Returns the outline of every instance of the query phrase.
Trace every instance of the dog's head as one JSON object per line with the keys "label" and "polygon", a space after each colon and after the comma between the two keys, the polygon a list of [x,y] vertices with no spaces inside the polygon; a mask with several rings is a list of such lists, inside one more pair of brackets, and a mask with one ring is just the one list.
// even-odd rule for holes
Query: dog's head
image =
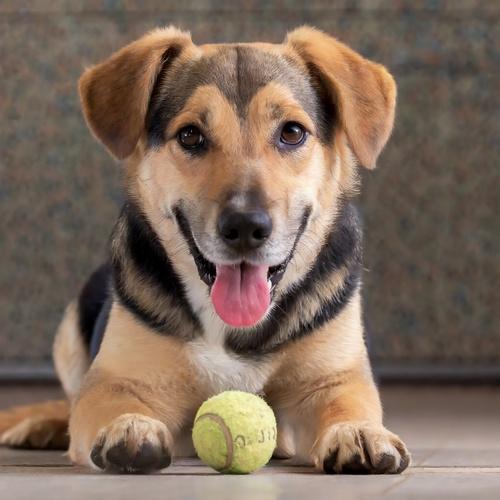
{"label": "dog's head", "polygon": [[212,303],[220,317],[231,326],[242,327],[256,325],[269,309],[275,286],[288,287],[305,274],[331,228],[340,200],[351,193],[355,184],[355,162],[372,169],[392,130],[396,91],[393,79],[383,67],[365,59],[326,34],[307,27],[290,32],[283,44],[228,44],[195,46],[188,34],[169,28],[155,31],[119,51],[106,61],[87,70],[79,81],[85,119],[94,133],[117,159],[127,159],[128,191],[145,213],[162,241],[173,248],[172,235],[188,244],[191,256],[176,257],[180,261],[188,257],[211,292]]}

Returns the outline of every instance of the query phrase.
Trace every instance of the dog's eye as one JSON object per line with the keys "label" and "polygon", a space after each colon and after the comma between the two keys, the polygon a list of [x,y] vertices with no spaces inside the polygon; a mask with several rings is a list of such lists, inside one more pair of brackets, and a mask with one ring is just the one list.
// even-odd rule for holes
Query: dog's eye
{"label": "dog's eye", "polygon": [[201,132],[196,126],[192,125],[188,125],[180,130],[177,135],[178,141],[179,143],[184,149],[191,150],[197,149],[203,146],[205,142],[205,138]]}
{"label": "dog's eye", "polygon": [[281,130],[280,141],[283,145],[290,146],[296,146],[301,145],[304,141],[306,137],[306,130],[299,123],[295,122],[286,122]]}

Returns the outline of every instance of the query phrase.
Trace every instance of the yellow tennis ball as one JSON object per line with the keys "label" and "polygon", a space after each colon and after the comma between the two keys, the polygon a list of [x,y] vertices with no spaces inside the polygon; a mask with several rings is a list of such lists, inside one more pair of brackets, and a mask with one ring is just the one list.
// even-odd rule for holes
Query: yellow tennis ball
{"label": "yellow tennis ball", "polygon": [[219,472],[238,474],[250,473],[265,465],[269,461],[276,446],[277,431],[276,420],[272,410],[263,399],[253,394],[239,391],[226,391],[209,399],[202,404],[196,415],[192,435],[194,445],[197,453],[201,460]]}

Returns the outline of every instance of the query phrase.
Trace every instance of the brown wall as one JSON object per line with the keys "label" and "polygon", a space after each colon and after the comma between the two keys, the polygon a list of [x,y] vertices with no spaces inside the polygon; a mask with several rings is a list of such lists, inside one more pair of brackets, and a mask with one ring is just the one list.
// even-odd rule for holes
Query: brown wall
{"label": "brown wall", "polygon": [[360,201],[366,225],[366,316],[372,333],[372,349],[378,366],[412,369],[495,369],[500,360],[500,252],[499,77],[500,1],[326,1],[169,1],[0,1],[0,374],[22,368],[41,369],[49,363],[50,341],[64,304],[74,296],[89,270],[103,259],[107,237],[120,203],[119,168],[91,138],[80,115],[75,83],[85,65],[96,61],[154,26],[173,23],[192,31],[195,41],[281,40],[288,29],[307,22],[328,31],[366,55],[390,67],[399,85],[399,105],[395,133],[375,172],[364,175],[364,191]]}

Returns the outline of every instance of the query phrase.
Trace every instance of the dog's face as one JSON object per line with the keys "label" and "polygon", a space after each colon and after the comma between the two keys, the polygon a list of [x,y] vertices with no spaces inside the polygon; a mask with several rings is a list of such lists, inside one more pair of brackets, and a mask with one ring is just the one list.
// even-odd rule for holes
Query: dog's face
{"label": "dog's face", "polygon": [[129,189],[149,218],[160,239],[167,239],[168,219],[173,220],[189,248],[201,278],[210,289],[214,308],[226,323],[238,327],[253,326],[263,318],[271,303],[274,289],[286,273],[288,264],[302,251],[302,262],[296,258],[297,264],[309,265],[308,252],[314,255],[330,229],[340,197],[350,195],[355,175],[352,157],[371,169],[391,130],[394,113],[395,87],[392,78],[382,67],[365,60],[332,38],[311,29],[303,28],[292,33],[283,45],[253,44],[194,46],[188,35],[172,29],[159,30],[124,48],[107,61],[87,71],[82,78],[80,86],[85,115],[92,130],[117,158],[128,158]]}

